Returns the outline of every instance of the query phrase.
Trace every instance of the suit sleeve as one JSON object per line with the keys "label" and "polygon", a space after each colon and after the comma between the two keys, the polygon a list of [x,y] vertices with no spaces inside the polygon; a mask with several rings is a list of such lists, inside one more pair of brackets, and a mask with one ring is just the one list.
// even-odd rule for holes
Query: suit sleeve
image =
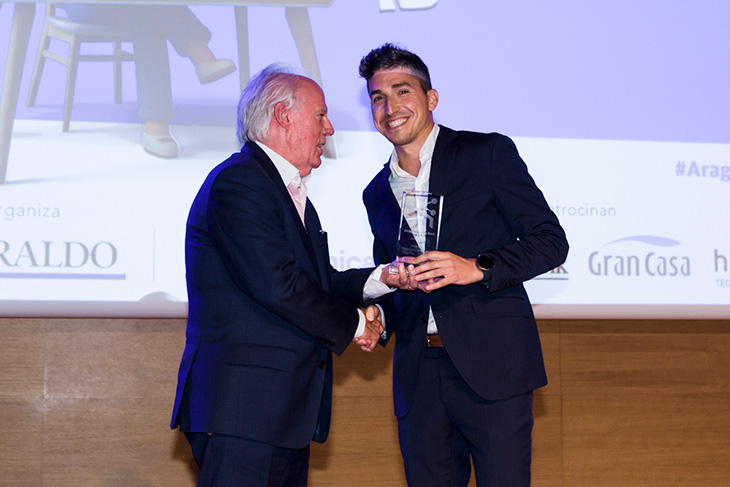
{"label": "suit sleeve", "polygon": [[294,225],[284,221],[290,217],[281,194],[270,179],[263,172],[244,165],[234,165],[223,170],[212,184],[206,216],[211,241],[218,250],[231,279],[243,293],[273,313],[315,338],[326,337],[337,344],[333,351],[339,354],[347,347],[355,333],[359,317],[356,309],[344,300],[324,290],[318,281],[303,266],[300,260],[307,258],[302,249],[297,249],[293,243],[300,238]]}
{"label": "suit sleeve", "polygon": [[[377,212],[372,208],[380,203],[373,200],[368,188],[363,193],[363,202],[367,209],[368,217],[373,237],[373,257],[376,266],[383,264],[387,264],[392,261],[389,257],[385,245],[376,231],[374,216]],[[384,321],[385,333],[378,342],[384,347],[393,335],[395,329],[396,315],[396,310],[394,301],[395,297],[395,293],[388,293],[376,301],[381,308],[384,316]]]}
{"label": "suit sleeve", "polygon": [[490,162],[487,166],[490,172],[489,176],[500,212],[511,232],[516,236],[516,240],[500,248],[484,250],[493,257],[495,264],[491,279],[490,293],[521,283],[561,265],[567,257],[568,245],[565,233],[556,216],[549,207],[544,196],[530,175],[513,142],[507,137],[499,135],[495,141]]}
{"label": "suit sleeve", "polygon": [[350,269],[343,271],[338,271],[332,267],[331,271],[332,289],[333,294],[345,300],[349,303],[358,307],[365,306],[363,291],[366,282],[374,268],[366,268]]}

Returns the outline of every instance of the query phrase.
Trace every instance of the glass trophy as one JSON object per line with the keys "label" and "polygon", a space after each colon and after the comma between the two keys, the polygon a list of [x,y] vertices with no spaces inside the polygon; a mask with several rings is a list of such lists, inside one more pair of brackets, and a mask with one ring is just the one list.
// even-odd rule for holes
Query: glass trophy
{"label": "glass trophy", "polygon": [[[424,252],[437,249],[439,241],[439,236],[444,196],[426,192],[411,192],[403,192],[401,207],[401,214],[396,251],[396,261],[408,263]],[[393,266],[388,269],[390,273],[398,274],[398,268]]]}

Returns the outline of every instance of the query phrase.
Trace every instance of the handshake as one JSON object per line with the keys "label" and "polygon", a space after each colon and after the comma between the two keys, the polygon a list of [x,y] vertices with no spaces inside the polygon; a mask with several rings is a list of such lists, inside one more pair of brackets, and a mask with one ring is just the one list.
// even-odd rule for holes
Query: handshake
{"label": "handshake", "polygon": [[[476,264],[474,258],[465,258],[449,252],[439,251],[428,251],[416,257],[402,257],[383,267],[379,280],[391,288],[395,288],[411,292],[418,291],[429,293],[451,285],[465,286],[478,282],[483,279],[483,273]],[[362,309],[366,318],[366,328],[362,335],[354,340],[364,351],[373,351],[383,331],[381,312],[377,306],[372,305]]]}
{"label": "handshake", "polygon": [[353,340],[363,351],[372,352],[377,344],[383,331],[381,311],[379,307],[375,305],[370,305],[361,309],[366,317],[366,324],[365,329],[359,337],[353,338]]}
{"label": "handshake", "polygon": [[[397,288],[407,290],[414,290],[418,288],[418,283],[413,272],[414,268],[414,261],[405,261],[401,259],[390,264],[384,267],[381,273],[380,281],[392,288]],[[366,324],[364,332],[358,337],[352,339],[363,351],[372,352],[377,344],[384,330],[380,308],[374,304],[360,309],[365,314]],[[407,269],[406,264],[409,264]]]}
{"label": "handshake", "polygon": [[[380,281],[392,288],[398,288],[408,290],[414,290],[418,287],[418,283],[415,279],[414,273],[408,271],[413,271],[414,266],[412,261],[399,260],[384,267],[381,273]],[[360,309],[365,314],[366,324],[364,332],[358,337],[352,339],[363,351],[372,352],[377,344],[384,330],[380,308],[374,304]],[[411,264],[406,268],[406,263]]]}

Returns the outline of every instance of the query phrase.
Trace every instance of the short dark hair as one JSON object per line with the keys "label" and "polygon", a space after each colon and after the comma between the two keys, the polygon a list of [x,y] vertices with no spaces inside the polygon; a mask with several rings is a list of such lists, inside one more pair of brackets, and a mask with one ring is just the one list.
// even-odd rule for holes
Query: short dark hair
{"label": "short dark hair", "polygon": [[376,72],[383,69],[390,69],[398,67],[403,67],[408,69],[417,77],[424,92],[427,92],[432,89],[430,75],[427,67],[423,61],[415,54],[392,43],[386,43],[381,46],[370,51],[366,56],[361,59],[359,70],[360,76],[369,82]]}

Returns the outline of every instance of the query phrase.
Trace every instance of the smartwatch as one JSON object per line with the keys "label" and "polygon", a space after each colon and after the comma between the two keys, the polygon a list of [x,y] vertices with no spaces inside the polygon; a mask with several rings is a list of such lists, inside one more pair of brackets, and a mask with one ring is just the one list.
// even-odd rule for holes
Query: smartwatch
{"label": "smartwatch", "polygon": [[476,266],[482,271],[483,275],[482,283],[488,283],[491,279],[491,272],[494,267],[494,261],[492,257],[488,254],[480,253],[476,258]]}

